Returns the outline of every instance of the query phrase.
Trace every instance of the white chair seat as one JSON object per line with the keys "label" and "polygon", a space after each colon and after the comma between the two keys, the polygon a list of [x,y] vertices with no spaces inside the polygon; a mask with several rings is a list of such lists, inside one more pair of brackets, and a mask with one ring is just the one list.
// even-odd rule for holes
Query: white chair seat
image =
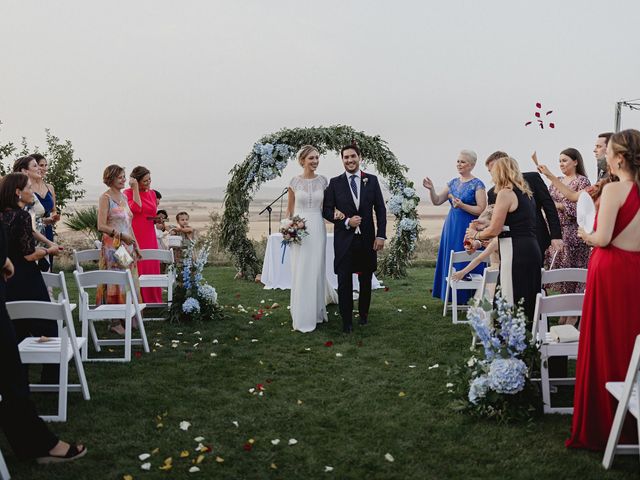
{"label": "white chair seat", "polygon": [[167,275],[163,274],[145,274],[139,276],[139,280],[140,284],[144,283],[146,284],[152,282],[157,283],[161,283],[162,286],[168,283]]}
{"label": "white chair seat", "polygon": [[[26,337],[18,346],[22,363],[29,364],[55,363],[60,359],[61,351],[61,341],[60,337],[52,337],[46,342],[38,342],[39,337]],[[70,361],[73,357],[74,351],[72,347],[71,338],[67,338],[68,345],[66,362]],[[79,350],[86,344],[86,338],[82,337],[76,337],[77,345]]]}
{"label": "white chair seat", "polygon": [[[114,314],[121,315],[125,312],[127,308],[127,304],[104,304],[88,310],[88,317],[94,320],[103,319],[108,319],[115,318],[108,316]],[[130,314],[135,312],[135,308],[132,306],[128,306],[129,310],[128,310]],[[142,303],[138,305],[140,306],[140,311],[144,310],[146,304]]]}
{"label": "white chair seat", "polygon": [[[638,391],[635,385],[632,390],[630,400],[627,408],[631,414],[637,418],[640,418],[640,400],[638,396]],[[624,382],[606,382],[606,388],[611,394],[615,398],[620,401],[622,397],[624,388]]]}

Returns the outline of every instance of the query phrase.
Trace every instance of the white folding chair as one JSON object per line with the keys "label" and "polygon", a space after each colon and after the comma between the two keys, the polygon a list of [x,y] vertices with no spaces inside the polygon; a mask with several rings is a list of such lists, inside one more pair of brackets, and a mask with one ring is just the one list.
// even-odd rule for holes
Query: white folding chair
{"label": "white folding chair", "polygon": [[541,284],[542,292],[545,293],[545,287],[551,284],[569,282],[576,282],[586,284],[587,273],[587,269],[579,268],[564,268],[549,270],[542,269]]}
{"label": "white folding chair", "polygon": [[[58,385],[46,385],[40,384],[30,385],[30,390],[34,392],[43,391],[58,391],[58,414],[50,416],[41,416],[44,420],[65,422],[67,418],[67,395],[69,391],[81,391],[85,400],[89,400],[90,396],[87,382],[79,350],[86,345],[86,337],[76,337],[70,307],[65,299],[60,303],[34,301],[23,301],[7,302],[6,306],[10,317],[13,321],[19,321],[23,319],[38,319],[55,321],[62,320],[63,326],[59,330],[59,337],[49,338],[46,342],[41,341],[42,337],[28,337],[21,341],[18,347],[22,363],[27,364],[59,364],[60,368],[59,381]],[[68,384],[68,365],[73,357],[80,384]]]}
{"label": "white folding chair", "polygon": [[100,257],[100,249],[94,249],[82,250],[78,251],[74,249],[73,252],[74,261],[76,270],[81,273],[84,271],[82,265],[84,263],[94,262],[97,263]]}
{"label": "white folding chair", "polygon": [[[482,252],[476,251],[470,254],[465,251],[457,252],[451,250],[446,279],[446,290],[443,311],[443,316],[447,316],[447,310],[450,309],[452,313],[452,323],[469,323],[466,321],[458,321],[458,309],[468,309],[467,305],[459,306],[457,300],[457,290],[476,290],[481,287],[482,277],[480,274],[471,274],[471,280],[452,281],[451,278],[456,271],[454,264],[457,263],[469,262],[476,258]],[[448,304],[449,294],[449,290],[451,290],[451,305]]]}
{"label": "white folding chair", "polygon": [[532,329],[533,340],[538,343],[541,361],[541,383],[543,398],[543,407],[544,413],[550,413],[573,414],[573,407],[551,407],[551,385],[570,385],[575,383],[575,377],[557,378],[549,378],[548,360],[552,357],[566,357],[577,358],[578,350],[578,341],[561,343],[551,338],[548,322],[548,317],[573,316],[581,316],[584,294],[565,294],[546,297],[539,293],[536,298],[536,303]]}
{"label": "white folding chair", "polygon": [[[124,356],[120,358],[88,358],[88,341],[82,351],[82,360],[87,361],[118,361],[130,362],[132,345],[142,345],[145,352],[149,353],[149,348],[142,315],[142,311],[147,305],[138,302],[137,294],[130,270],[120,271],[97,270],[81,273],[75,270],[74,274],[79,291],[79,315],[82,326],[82,333],[84,337],[90,334],[96,352],[100,352],[102,346],[124,345]],[[125,304],[105,304],[97,306],[91,306],[87,289],[95,289],[102,284],[119,286],[125,293]],[[124,320],[125,326],[125,334],[124,339],[100,339],[94,325],[95,321],[108,321],[111,320]],[[140,333],[140,339],[132,339],[132,324],[135,316]]]}
{"label": "white folding chair", "polygon": [[57,299],[52,297],[52,301],[60,303],[65,299],[69,304],[72,312],[77,306],[75,303],[71,303],[68,292],[65,278],[64,274],[61,270],[60,272],[56,274],[47,272],[42,272],[42,276],[45,284],[48,288],[51,288],[53,292],[58,291]]}
{"label": "white folding chair", "polygon": [[640,450],[639,444],[618,444],[627,413],[631,413],[636,419],[638,433],[640,434],[640,403],[639,399],[640,385],[639,371],[640,367],[640,334],[636,338],[632,355],[624,382],[606,382],[606,388],[619,402],[616,411],[608,439],[603,460],[603,465],[605,469],[609,469],[613,462],[615,454],[638,454]]}
{"label": "white folding chair", "polygon": [[[0,480],[10,480],[10,474],[7,466],[1,451],[0,452]],[[2,401],[2,397],[0,394],[0,402]]]}
{"label": "white folding chair", "polygon": [[[495,293],[495,288],[493,295],[489,291],[489,285],[497,285],[499,274],[499,269],[493,269],[486,267],[483,272],[481,285],[479,290],[481,295],[479,297],[481,302],[485,300],[492,304],[494,299]],[[472,329],[472,340],[471,349],[475,349],[478,339],[474,329]]]}
{"label": "white folding chair", "polygon": [[[140,251],[143,260],[156,260],[166,265],[166,273],[162,274],[144,274],[139,276],[139,284],[141,288],[146,287],[159,287],[167,290],[167,303],[155,304],[147,304],[148,307],[171,306],[173,294],[173,288],[175,281],[174,254],[172,250],[154,249],[144,249]],[[164,320],[164,318],[148,318],[145,320]]]}

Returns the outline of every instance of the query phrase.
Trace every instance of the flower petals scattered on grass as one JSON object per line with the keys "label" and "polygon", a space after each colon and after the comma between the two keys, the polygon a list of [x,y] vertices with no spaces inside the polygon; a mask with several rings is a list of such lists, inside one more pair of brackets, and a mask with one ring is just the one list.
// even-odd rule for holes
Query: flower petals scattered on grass
{"label": "flower petals scattered on grass", "polygon": [[143,470],[148,471],[151,469],[151,463],[149,462],[145,462],[147,463],[144,463],[139,467]]}
{"label": "flower petals scattered on grass", "polygon": [[333,346],[333,342],[331,341],[326,341],[324,344],[325,347],[331,347]]}
{"label": "flower petals scattered on grass", "polygon": [[193,466],[189,468],[188,472],[191,473],[195,473],[200,472],[200,468],[196,466]]}
{"label": "flower petals scattered on grass", "polygon": [[326,465],[324,468],[324,472],[332,472],[334,469],[334,467]]}
{"label": "flower petals scattered on grass", "polygon": [[390,462],[394,462],[395,460],[393,456],[389,453],[386,453],[384,457],[386,461]]}
{"label": "flower petals scattered on grass", "polygon": [[294,438],[290,438],[288,442],[288,446],[289,445],[291,446],[296,444],[299,442]]}
{"label": "flower petals scattered on grass", "polygon": [[416,365],[412,365],[414,364],[410,365],[407,367],[414,369],[412,368],[416,368]]}
{"label": "flower petals scattered on grass", "polygon": [[205,457],[203,454],[201,454],[197,456],[197,457],[194,461],[195,464],[201,464]]}
{"label": "flower petals scattered on grass", "polygon": [[184,431],[187,431],[191,425],[191,423],[187,421],[181,421],[179,425],[179,428]]}
{"label": "flower petals scattered on grass", "polygon": [[215,461],[218,463],[223,463],[224,461],[224,459],[222,457],[218,456],[216,456]]}
{"label": "flower petals scattered on grass", "polygon": [[186,458],[190,456],[189,451],[185,450],[184,450],[180,452],[180,458]]}
{"label": "flower petals scattered on grass", "polygon": [[336,353],[335,356],[339,358],[343,356],[342,353]]}
{"label": "flower petals scattered on grass", "polygon": [[406,393],[402,391],[400,391],[398,395],[400,397],[405,397],[406,395]]}
{"label": "flower petals scattered on grass", "polygon": [[123,480],[133,480],[133,476],[131,475],[123,475]]}
{"label": "flower petals scattered on grass", "polygon": [[173,460],[172,457],[168,457],[164,460],[163,465],[158,469],[165,471],[171,470],[173,466],[172,463]]}
{"label": "flower petals scattered on grass", "polygon": [[253,449],[253,445],[247,442],[243,445],[243,449],[248,452],[252,450]]}
{"label": "flower petals scattered on grass", "polygon": [[299,399],[298,398],[297,403],[298,405],[302,405],[303,403],[303,401]]}
{"label": "flower petals scattered on grass", "polygon": [[237,428],[239,427],[239,422],[234,420],[233,422],[232,420],[232,424]]}
{"label": "flower petals scattered on grass", "polygon": [[142,453],[144,454],[140,454],[138,457],[140,461],[144,461],[148,459],[151,455],[148,453]]}
{"label": "flower petals scattered on grass", "polygon": [[276,464],[275,463],[271,463],[270,468],[275,470],[276,469],[278,468]]}
{"label": "flower petals scattered on grass", "polygon": [[277,439],[272,439],[271,441],[272,445],[276,446],[277,445],[280,443],[280,439],[276,438]]}
{"label": "flower petals scattered on grass", "polygon": [[433,365],[428,367],[428,370],[430,370],[434,369],[439,368],[439,363],[438,365],[437,363]]}

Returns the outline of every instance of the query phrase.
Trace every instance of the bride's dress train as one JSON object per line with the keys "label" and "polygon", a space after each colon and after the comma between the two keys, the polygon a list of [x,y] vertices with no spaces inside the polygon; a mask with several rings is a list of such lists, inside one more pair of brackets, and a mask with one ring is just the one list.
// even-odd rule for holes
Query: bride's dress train
{"label": "bride's dress train", "polygon": [[305,332],[313,331],[317,324],[328,320],[326,308],[327,304],[338,302],[337,294],[327,281],[326,272],[326,230],[322,213],[322,207],[325,187],[329,184],[325,177],[319,175],[312,179],[305,179],[301,177],[294,177],[289,184],[295,195],[295,214],[305,219],[308,235],[298,244],[291,245],[291,257],[292,277],[290,307],[294,330]]}

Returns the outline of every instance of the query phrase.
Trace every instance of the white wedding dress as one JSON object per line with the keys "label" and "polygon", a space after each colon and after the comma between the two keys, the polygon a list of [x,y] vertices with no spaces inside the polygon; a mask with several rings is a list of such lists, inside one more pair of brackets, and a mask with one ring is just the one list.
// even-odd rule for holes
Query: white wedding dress
{"label": "white wedding dress", "polygon": [[310,332],[314,330],[317,324],[328,320],[326,306],[330,303],[337,303],[337,292],[329,285],[326,275],[326,230],[322,213],[324,191],[328,184],[327,178],[319,175],[312,179],[305,179],[299,176],[293,178],[289,185],[295,196],[295,214],[305,219],[307,231],[309,235],[303,238],[301,244],[292,244],[286,248],[291,248],[291,260],[292,276],[290,306],[290,311],[293,321],[293,329],[303,332]]}

